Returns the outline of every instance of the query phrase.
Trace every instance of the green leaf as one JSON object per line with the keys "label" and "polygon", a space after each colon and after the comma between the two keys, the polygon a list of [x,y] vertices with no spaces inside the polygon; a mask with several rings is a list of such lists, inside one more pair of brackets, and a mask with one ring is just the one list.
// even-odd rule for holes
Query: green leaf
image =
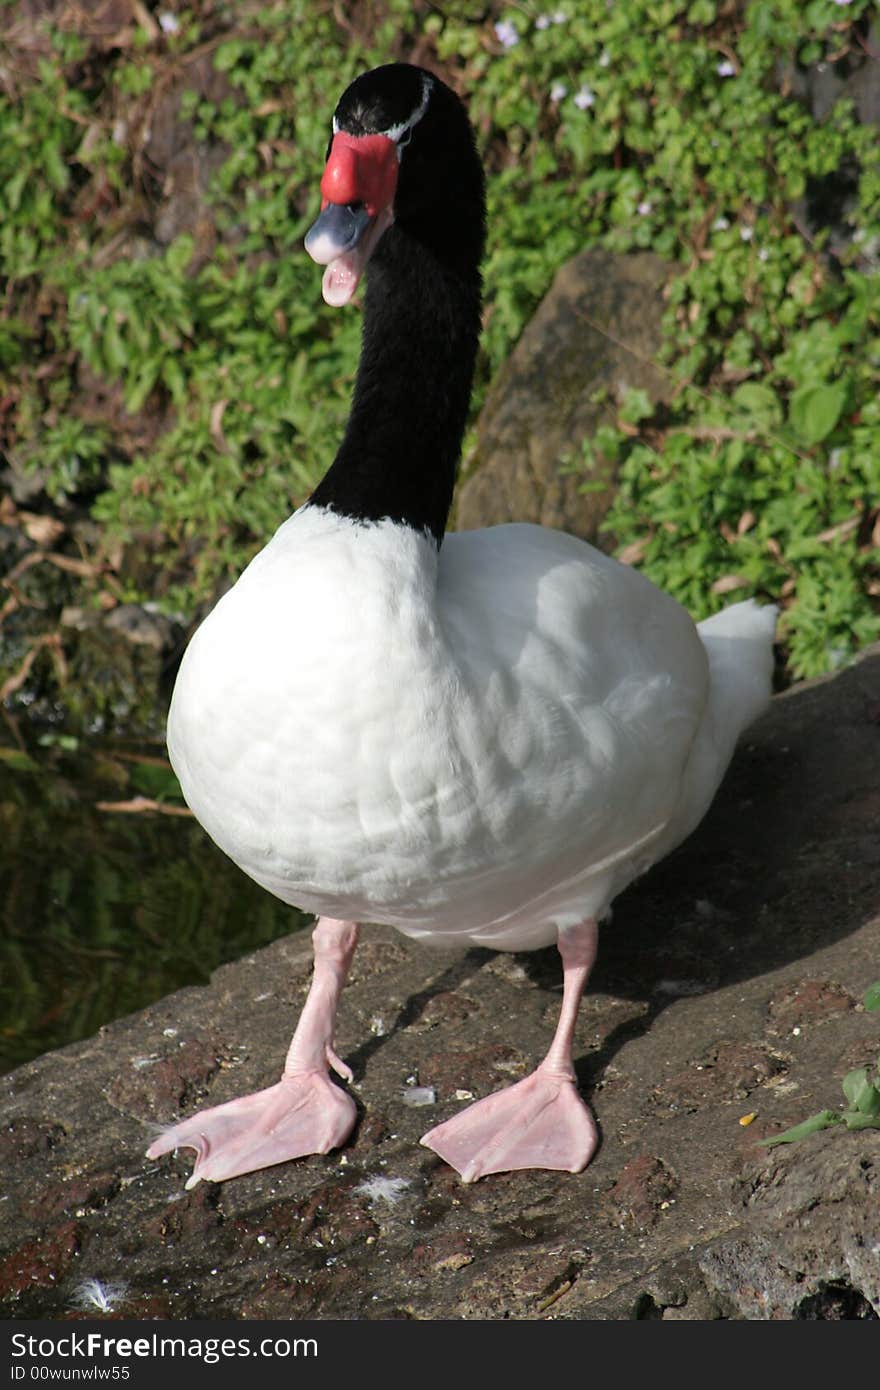
{"label": "green leaf", "polygon": [[839,1111],[825,1110],[810,1117],[806,1120],[776,1136],[759,1141],[761,1145],[768,1148],[779,1144],[796,1142],[805,1137],[820,1130],[831,1127],[842,1122],[843,1117]]}
{"label": "green leaf", "polygon": [[188,234],[182,234],[176,238],[168,248],[165,254],[165,261],[168,268],[176,277],[183,277],[192,258],[194,245],[192,236]]}
{"label": "green leaf", "polygon": [[160,358],[153,358],[147,360],[141,367],[133,383],[126,393],[126,408],[131,414],[140,410],[156,383],[158,379],[162,363]]}
{"label": "green leaf", "polygon": [[178,781],[170,766],[147,763],[138,763],[133,766],[131,773],[131,784],[141,793],[160,801],[174,801],[183,802],[183,796]]}
{"label": "green leaf", "polygon": [[103,349],[104,361],[110,370],[117,373],[123,371],[127,364],[127,354],[114,317],[112,313],[106,317],[103,335]]}
{"label": "green leaf", "polygon": [[844,383],[805,385],[791,395],[789,413],[790,423],[802,440],[809,445],[819,443],[833,431],[839,420],[846,400],[846,387]]}
{"label": "green leaf", "polygon": [[39,765],[24,752],[12,748],[0,747],[0,760],[15,771],[39,772]]}
{"label": "green leaf", "polygon": [[17,171],[7,183],[4,192],[4,196],[8,209],[12,212],[16,212],[20,205],[23,191],[28,181],[29,171],[26,165]]}
{"label": "green leaf", "polygon": [[632,388],[627,390],[620,414],[621,419],[631,424],[637,424],[640,420],[648,418],[653,414],[655,408],[647,392],[640,388]]}
{"label": "green leaf", "polygon": [[847,1074],[842,1083],[845,1096],[851,1107],[863,1114],[873,1116],[880,1115],[880,1092],[869,1079],[866,1068],[859,1068],[851,1071]]}
{"label": "green leaf", "polygon": [[168,357],[162,362],[161,377],[177,405],[181,405],[185,399],[186,391],[186,382],[182,368],[176,359]]}
{"label": "green leaf", "polygon": [[863,1002],[864,1008],[868,1011],[880,1011],[880,981],[876,981],[867,989],[863,997]]}
{"label": "green leaf", "polygon": [[863,1067],[849,1071],[843,1080],[842,1085],[845,1096],[850,1105],[858,1107],[857,1103],[858,1097],[866,1085],[869,1085],[867,1070]]}
{"label": "green leaf", "polygon": [[775,425],[781,422],[782,413],[776,392],[756,382],[744,382],[734,391],[732,399],[736,406],[753,418],[757,425],[766,427]]}
{"label": "green leaf", "polygon": [[842,1118],[848,1129],[853,1130],[872,1128],[880,1128],[880,1114],[865,1114],[859,1111],[848,1111],[843,1114]]}

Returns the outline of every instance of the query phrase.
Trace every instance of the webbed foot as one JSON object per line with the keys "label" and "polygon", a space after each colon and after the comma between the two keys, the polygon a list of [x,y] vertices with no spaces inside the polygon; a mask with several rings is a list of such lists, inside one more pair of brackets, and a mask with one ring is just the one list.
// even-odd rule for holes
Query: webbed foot
{"label": "webbed foot", "polygon": [[203,1111],[163,1132],[147,1151],[147,1158],[157,1158],[179,1147],[192,1147],[197,1153],[194,1169],[185,1186],[189,1190],[201,1180],[220,1181],[302,1156],[327,1152],[343,1143],[355,1125],[356,1107],[352,1097],[331,1081],[327,1073],[317,1070],[286,1075],[272,1087]]}
{"label": "webbed foot", "polygon": [[429,1131],[420,1141],[457,1169],[466,1183],[490,1173],[531,1168],[579,1172],[587,1165],[597,1145],[597,1130],[591,1113],[579,1096],[573,1080],[543,1066],[519,1082],[477,1102],[458,1115]]}

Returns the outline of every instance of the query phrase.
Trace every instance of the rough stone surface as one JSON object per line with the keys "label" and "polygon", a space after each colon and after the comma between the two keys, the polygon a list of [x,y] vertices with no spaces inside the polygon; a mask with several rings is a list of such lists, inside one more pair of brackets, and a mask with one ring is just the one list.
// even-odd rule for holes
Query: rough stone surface
{"label": "rough stone surface", "polygon": [[[644,389],[655,402],[669,399],[670,380],[654,363],[660,345],[664,287],[671,269],[651,252],[622,256],[598,249],[584,251],[563,266],[490,391],[477,425],[477,452],[472,474],[460,486],[456,512],[457,526],[464,530],[518,519],[567,530],[597,544],[601,539],[598,529],[614,495],[614,477],[591,477],[582,467],[568,472],[565,460],[580,460],[582,440],[593,437],[597,425],[612,418],[626,387]],[[587,480],[596,486],[580,491]]]}
{"label": "rough stone surface", "polygon": [[[879,971],[880,647],[850,670],[785,693],[746,738],[712,810],[690,842],[621,898],[602,934],[600,956],[578,1023],[575,1053],[580,1084],[595,1106],[603,1140],[596,1158],[582,1175],[530,1172],[490,1176],[470,1186],[417,1141],[426,1128],[460,1108],[459,1088],[482,1095],[513,1078],[544,1049],[560,996],[556,953],[439,955],[380,928],[369,929],[341,1010],[338,1045],[354,1072],[359,1125],[343,1151],[186,1192],[187,1152],[151,1164],[142,1156],[157,1122],[273,1081],[310,974],[309,942],[294,935],[215,973],[210,986],[188,989],[5,1076],[0,1087],[0,1318],[80,1317],[84,1279],[124,1285],[106,1316],[170,1318],[858,1319],[880,1315],[880,1131],[833,1128],[790,1146],[762,1149],[756,1141],[842,1100],[840,1081],[849,1068],[876,1062],[880,1019],[858,1002]],[[405,1105],[405,1089],[434,1085],[435,1105]]]}

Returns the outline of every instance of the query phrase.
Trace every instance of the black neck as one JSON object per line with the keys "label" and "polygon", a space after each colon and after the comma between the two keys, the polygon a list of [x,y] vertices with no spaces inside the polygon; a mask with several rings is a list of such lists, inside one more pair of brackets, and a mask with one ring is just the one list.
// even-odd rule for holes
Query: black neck
{"label": "black neck", "polygon": [[361,355],[349,424],[334,462],[310,500],[357,521],[370,522],[387,519],[432,533],[440,545],[451,503],[473,378],[480,324],[481,303],[479,271],[442,264],[432,250],[393,225],[382,239],[369,267]]}

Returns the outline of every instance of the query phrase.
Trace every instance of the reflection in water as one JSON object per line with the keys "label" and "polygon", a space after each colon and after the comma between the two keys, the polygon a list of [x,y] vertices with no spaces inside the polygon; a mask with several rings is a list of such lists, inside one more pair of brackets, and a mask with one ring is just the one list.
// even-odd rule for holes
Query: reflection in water
{"label": "reflection in water", "polygon": [[40,1053],[90,1035],[109,1020],[135,1010],[183,985],[205,982],[215,967],[307,924],[311,919],[279,902],[246,878],[211,842],[194,819],[148,812],[126,814],[99,809],[98,803],[129,801],[137,795],[164,798],[177,789],[158,748],[148,753],[113,747],[66,748],[55,743],[28,752],[0,743],[0,1071],[6,1071]]}

